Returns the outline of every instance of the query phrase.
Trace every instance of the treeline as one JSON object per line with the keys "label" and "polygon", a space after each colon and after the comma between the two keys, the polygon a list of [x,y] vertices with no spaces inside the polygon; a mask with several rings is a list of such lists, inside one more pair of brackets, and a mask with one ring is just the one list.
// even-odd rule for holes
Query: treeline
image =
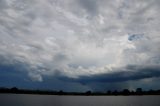
{"label": "treeline", "polygon": [[42,90],[33,90],[23,89],[19,89],[15,87],[11,88],[7,88],[1,87],[0,89],[0,93],[6,93],[21,94],[34,94],[49,95],[84,95],[88,96],[95,95],[103,95],[101,96],[106,95],[106,96],[109,95],[107,96],[112,95],[110,96],[115,95],[115,96],[122,95],[127,95],[125,96],[134,95],[160,95],[160,90],[155,90],[143,91],[142,88],[138,88],[134,91],[131,91],[127,89],[125,89],[121,91],[116,91],[118,90],[113,91],[110,91],[110,90],[106,92],[93,92],[89,91],[83,92],[65,92],[61,90],[60,91],[56,91]]}

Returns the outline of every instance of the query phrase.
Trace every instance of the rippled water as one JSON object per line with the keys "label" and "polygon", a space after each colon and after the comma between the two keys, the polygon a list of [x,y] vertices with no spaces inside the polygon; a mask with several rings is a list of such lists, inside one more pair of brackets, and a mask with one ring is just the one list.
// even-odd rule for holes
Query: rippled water
{"label": "rippled water", "polygon": [[62,96],[44,95],[35,95],[17,94],[0,94],[0,106],[160,106],[160,96]]}

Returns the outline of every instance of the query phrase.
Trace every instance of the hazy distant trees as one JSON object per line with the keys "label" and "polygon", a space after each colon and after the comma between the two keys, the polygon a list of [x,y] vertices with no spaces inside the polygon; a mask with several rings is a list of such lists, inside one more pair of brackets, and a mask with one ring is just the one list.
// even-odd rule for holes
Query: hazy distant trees
{"label": "hazy distant trees", "polygon": [[122,92],[122,94],[127,95],[131,94],[129,93],[131,92],[127,89],[124,89]]}
{"label": "hazy distant trees", "polygon": [[59,91],[49,91],[45,90],[47,91],[41,90],[31,90],[23,89],[19,89],[16,87],[11,88],[7,88],[1,87],[0,89],[0,93],[9,93],[24,94],[40,94],[55,95],[88,95],[86,96],[95,95],[116,95],[114,96],[119,95],[127,95],[125,96],[132,95],[160,95],[160,90],[155,90],[143,91],[142,88],[138,88],[134,91],[131,91],[127,89],[123,89],[122,91],[113,90],[115,91],[109,90],[106,92],[94,92],[90,91],[82,92],[65,92],[61,90]]}
{"label": "hazy distant trees", "polygon": [[12,92],[17,92],[18,90],[18,88],[16,87],[14,87],[12,88],[11,89]]}
{"label": "hazy distant trees", "polygon": [[90,91],[86,91],[85,95],[86,94],[87,95],[91,95],[92,92]]}
{"label": "hazy distant trees", "polygon": [[142,95],[142,88],[137,88],[136,90],[136,94],[141,95]]}
{"label": "hazy distant trees", "polygon": [[111,91],[109,89],[107,92],[108,95],[111,95]]}
{"label": "hazy distant trees", "polygon": [[61,90],[57,93],[60,95],[63,95],[64,94],[63,90]]}

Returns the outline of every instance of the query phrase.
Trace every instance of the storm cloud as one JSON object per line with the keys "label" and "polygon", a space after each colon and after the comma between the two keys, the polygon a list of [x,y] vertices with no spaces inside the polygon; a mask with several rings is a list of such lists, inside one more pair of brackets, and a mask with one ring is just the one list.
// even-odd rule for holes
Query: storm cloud
{"label": "storm cloud", "polygon": [[105,83],[103,82],[109,83],[114,82],[118,82],[131,81],[151,78],[155,78],[160,77],[160,67],[152,66],[153,67],[149,66],[151,67],[146,67],[140,66],[142,67],[136,66],[130,66],[126,67],[125,72],[123,68],[123,70],[118,70],[120,71],[105,74],[105,73],[97,75],[90,76],[86,77],[88,76],[82,76],[76,79],[70,79],[70,81],[74,81],[82,83],[86,83],[95,82],[95,83],[100,82]]}
{"label": "storm cloud", "polygon": [[[78,84],[83,88],[94,88],[93,87],[81,84],[81,82],[114,82],[112,83],[134,80],[140,80],[142,79],[159,77],[160,55],[159,56],[160,50],[160,28],[159,26],[160,22],[159,7],[160,3],[159,0],[153,0],[149,1],[143,0],[89,0],[29,0],[0,0],[0,66],[7,67],[14,67],[13,71],[21,73],[29,78],[30,81],[36,83],[44,83],[44,78],[61,78],[62,77],[70,79],[77,79],[76,86]],[[0,68],[0,71],[4,71],[6,68]],[[134,65],[133,69],[127,68]]]}

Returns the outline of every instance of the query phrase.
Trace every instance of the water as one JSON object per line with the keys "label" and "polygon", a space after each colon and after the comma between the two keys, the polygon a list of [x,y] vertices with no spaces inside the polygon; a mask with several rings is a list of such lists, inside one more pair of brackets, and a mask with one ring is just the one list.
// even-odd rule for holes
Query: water
{"label": "water", "polygon": [[18,94],[0,94],[0,106],[160,106],[160,96],[63,96],[45,95],[36,95]]}

